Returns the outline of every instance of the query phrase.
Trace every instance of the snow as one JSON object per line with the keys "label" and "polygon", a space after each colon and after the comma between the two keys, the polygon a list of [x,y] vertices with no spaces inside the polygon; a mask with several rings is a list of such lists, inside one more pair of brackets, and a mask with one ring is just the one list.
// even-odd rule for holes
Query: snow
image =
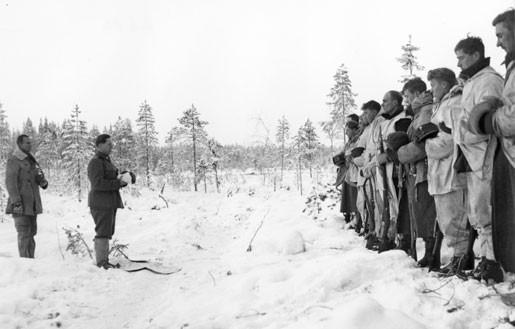
{"label": "snow", "polygon": [[[509,322],[515,318],[514,308],[503,303],[492,287],[475,281],[463,281],[457,278],[440,278],[416,267],[416,262],[397,249],[380,254],[365,249],[363,240],[352,230],[347,230],[341,215],[328,205],[336,203],[330,197],[323,202],[316,220],[307,212],[303,212],[306,198],[293,188],[274,191],[272,187],[262,185],[262,178],[254,175],[246,178],[245,184],[219,194],[215,193],[163,191],[169,208],[157,192],[132,186],[124,191],[123,197],[127,207],[118,212],[115,238],[122,244],[128,244],[127,253],[133,259],[148,259],[170,266],[182,268],[180,272],[166,277],[147,272],[128,273],[117,269],[107,270],[98,269],[88,256],[73,255],[66,250],[67,238],[62,228],[75,228],[83,234],[85,242],[91,247],[94,233],[92,220],[85,202],[79,203],[71,196],[42,193],[45,213],[38,217],[36,259],[18,259],[15,228],[10,217],[0,224],[0,328],[193,328],[197,329],[256,328],[398,329],[445,328],[462,329],[511,328]],[[507,281],[495,287],[500,291],[509,292],[515,281],[510,276]],[[255,233],[250,250],[246,251]]]}

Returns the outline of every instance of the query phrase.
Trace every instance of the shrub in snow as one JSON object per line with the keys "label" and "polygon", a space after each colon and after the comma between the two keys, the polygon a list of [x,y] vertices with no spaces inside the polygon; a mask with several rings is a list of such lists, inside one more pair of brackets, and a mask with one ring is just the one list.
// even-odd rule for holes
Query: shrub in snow
{"label": "shrub in snow", "polygon": [[71,254],[76,255],[83,257],[87,255],[91,258],[93,258],[92,251],[89,247],[85,241],[82,233],[77,230],[81,227],[77,225],[77,228],[63,228],[68,240],[66,251],[69,251]]}
{"label": "shrub in snow", "polygon": [[292,231],[287,237],[287,238],[284,243],[283,249],[283,253],[289,255],[301,253],[306,251],[305,245],[305,241],[302,235],[299,231]]}

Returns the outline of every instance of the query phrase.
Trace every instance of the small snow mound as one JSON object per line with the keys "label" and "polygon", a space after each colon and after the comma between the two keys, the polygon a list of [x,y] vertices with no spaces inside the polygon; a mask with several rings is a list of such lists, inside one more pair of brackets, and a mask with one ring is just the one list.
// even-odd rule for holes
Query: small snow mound
{"label": "small snow mound", "polygon": [[287,237],[284,243],[283,249],[283,253],[289,255],[291,255],[301,253],[306,251],[305,245],[305,241],[302,234],[298,231],[292,231]]}
{"label": "small snow mound", "polygon": [[337,314],[329,322],[328,329],[375,329],[379,328],[384,329],[422,329],[427,328],[401,311],[390,309],[386,309],[374,299],[366,296],[362,296],[351,300],[336,309],[332,314]]}

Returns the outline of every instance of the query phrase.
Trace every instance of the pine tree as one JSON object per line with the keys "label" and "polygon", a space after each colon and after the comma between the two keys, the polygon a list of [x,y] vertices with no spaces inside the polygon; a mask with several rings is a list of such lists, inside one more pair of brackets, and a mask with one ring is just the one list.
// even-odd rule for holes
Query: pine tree
{"label": "pine tree", "polygon": [[3,108],[2,104],[0,102],[0,166],[5,164],[9,155],[11,151],[11,134],[9,129],[9,125],[7,121],[7,117]]}
{"label": "pine tree", "polygon": [[132,128],[132,124],[130,120],[119,117],[116,122],[111,128],[111,132],[110,133],[115,143],[112,151],[113,157],[116,161],[119,168],[123,170],[135,171],[136,167],[136,138]]}
{"label": "pine tree", "polygon": [[155,129],[155,120],[150,105],[145,101],[140,106],[136,123],[138,128],[137,141],[137,154],[140,164],[144,168],[147,186],[150,187],[151,175],[151,165],[154,155],[154,150],[157,145],[157,133]]}
{"label": "pine tree", "polygon": [[46,174],[50,179],[52,176],[51,172],[58,169],[61,157],[60,150],[60,146],[62,138],[62,132],[59,126],[53,122],[49,122],[46,117],[43,122],[41,121],[38,129],[39,141],[38,149],[35,154],[41,166],[45,171]]}
{"label": "pine tree", "polygon": [[210,163],[215,175],[215,181],[216,187],[218,194],[220,191],[220,181],[218,175],[219,166],[220,154],[220,150],[222,147],[214,138],[210,138],[208,142],[208,146],[210,154],[209,159],[210,157]]}
{"label": "pine tree", "polygon": [[25,122],[23,124],[23,134],[25,134],[31,138],[31,139],[35,139],[35,137],[37,134],[31,119],[29,118],[27,118]]}
{"label": "pine tree", "polygon": [[400,46],[403,52],[400,58],[396,58],[401,64],[402,69],[408,72],[410,74],[403,75],[401,80],[398,80],[403,84],[409,80],[418,76],[413,71],[419,71],[424,70],[424,67],[418,63],[417,57],[413,54],[421,48],[412,45],[411,35],[409,35],[409,40],[407,44]]}
{"label": "pine tree", "polygon": [[63,142],[64,146],[63,155],[63,163],[64,167],[67,171],[73,186],[77,188],[78,196],[78,201],[81,202],[82,189],[86,178],[86,165],[93,152],[93,146],[88,137],[89,137],[85,121],[81,120],[79,106],[77,104],[71,114],[71,119],[65,121],[64,126]]}
{"label": "pine tree", "polygon": [[179,123],[184,127],[187,136],[190,141],[191,139],[192,151],[192,156],[194,179],[194,190],[198,192],[197,183],[197,149],[200,143],[206,139],[207,135],[203,127],[209,123],[206,121],[201,121],[199,113],[193,104],[191,108],[183,112],[183,116],[179,119]]}
{"label": "pine tree", "polygon": [[303,194],[302,181],[302,161],[303,155],[305,151],[304,150],[305,145],[304,144],[304,135],[302,127],[300,127],[297,132],[293,140],[295,153],[296,153],[297,161],[297,179],[298,185],[300,192],[301,196]]}
{"label": "pine tree", "polygon": [[27,119],[23,124],[22,133],[28,136],[32,139],[32,153],[36,153],[39,143],[39,137],[31,119],[27,117]]}
{"label": "pine tree", "polygon": [[330,143],[330,147],[331,155],[334,155],[334,142],[338,134],[337,127],[334,121],[330,120],[328,121],[324,121],[320,123],[322,129],[329,139]]}
{"label": "pine tree", "polygon": [[357,95],[352,92],[352,84],[347,69],[343,63],[337,70],[337,71],[333,77],[335,83],[333,87],[332,87],[328,96],[331,100],[327,103],[332,107],[330,114],[332,118],[330,120],[334,122],[336,133],[337,131],[337,137],[342,138],[345,143],[345,119],[349,112],[356,107],[355,101],[354,97]]}
{"label": "pine tree", "polygon": [[284,165],[285,156],[286,154],[286,150],[285,145],[286,147],[289,137],[289,123],[286,118],[282,116],[278,123],[276,136],[276,140],[279,145],[280,149],[280,157],[281,173],[281,177],[280,175],[281,182],[283,181]]}
{"label": "pine tree", "polygon": [[169,161],[167,161],[169,164],[169,168],[172,173],[174,173],[176,169],[175,166],[175,148],[177,143],[181,141],[181,140],[184,136],[185,132],[184,128],[180,127],[171,127],[173,128],[169,131],[166,139],[165,142],[167,146],[167,157]]}
{"label": "pine tree", "polygon": [[301,153],[303,157],[307,160],[309,167],[310,177],[312,177],[312,171],[313,161],[315,157],[315,154],[319,146],[318,137],[316,133],[315,128],[312,123],[308,118],[304,125],[299,129],[299,133],[300,143],[302,143]]}

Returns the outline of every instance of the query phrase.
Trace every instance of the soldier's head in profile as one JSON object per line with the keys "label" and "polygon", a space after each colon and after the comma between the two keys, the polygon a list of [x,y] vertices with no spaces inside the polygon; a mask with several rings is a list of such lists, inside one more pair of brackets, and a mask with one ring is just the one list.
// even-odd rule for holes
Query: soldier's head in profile
{"label": "soldier's head in profile", "polygon": [[22,134],[18,136],[16,141],[17,145],[21,151],[28,154],[29,153],[30,153],[32,145],[32,142],[29,136],[24,134]]}
{"label": "soldier's head in profile", "polygon": [[110,154],[113,147],[113,143],[111,139],[111,136],[107,134],[100,134],[95,140],[95,145],[98,151],[107,155],[109,155]]}
{"label": "soldier's head in profile", "polygon": [[429,71],[427,78],[430,83],[434,99],[435,102],[439,102],[443,97],[443,96],[449,92],[451,88],[457,84],[457,79],[453,71],[447,68],[438,68]]}
{"label": "soldier's head in profile", "polygon": [[512,53],[512,57],[515,50],[515,30],[514,32],[515,24],[515,9],[511,9],[496,16],[492,23],[496,31],[495,31],[497,39],[497,47],[501,47],[508,54]]}
{"label": "soldier's head in profile", "polygon": [[373,120],[379,112],[381,108],[381,106],[378,102],[374,100],[370,100],[362,105],[362,108],[361,108],[363,112],[361,117],[360,122],[363,125],[367,125],[373,121]]}
{"label": "soldier's head in profile", "polygon": [[460,69],[465,70],[471,67],[478,62],[485,59],[485,48],[481,38],[473,36],[468,36],[468,37],[459,41],[454,50],[458,61],[457,65]]}
{"label": "soldier's head in profile", "polygon": [[402,103],[403,99],[402,95],[400,92],[393,90],[389,90],[385,95],[384,94],[382,107],[385,114],[389,114],[394,112],[400,107],[402,107]]}
{"label": "soldier's head in profile", "polygon": [[404,85],[402,91],[405,100],[408,105],[412,105],[413,101],[421,94],[425,91],[427,90],[427,85],[421,78],[417,77],[407,81]]}

